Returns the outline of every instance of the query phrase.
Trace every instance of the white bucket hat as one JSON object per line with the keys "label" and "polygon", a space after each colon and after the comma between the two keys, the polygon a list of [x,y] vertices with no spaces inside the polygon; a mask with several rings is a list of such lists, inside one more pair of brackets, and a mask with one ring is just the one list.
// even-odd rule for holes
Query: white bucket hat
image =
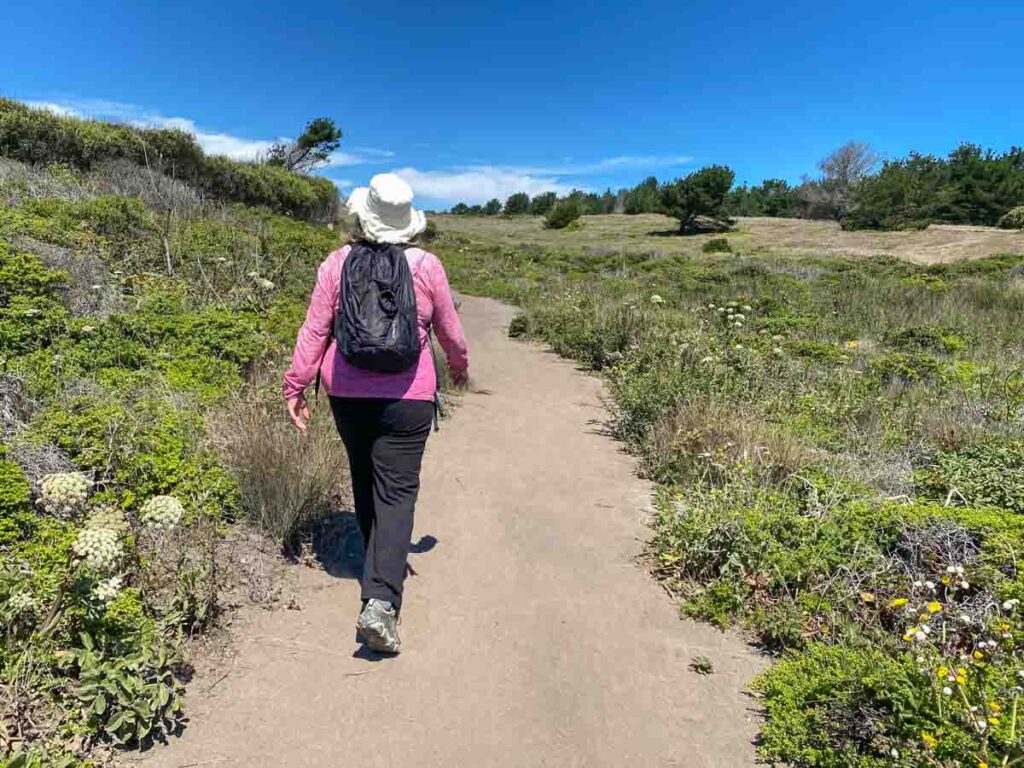
{"label": "white bucket hat", "polygon": [[412,207],[413,191],[409,184],[395,174],[386,173],[375,175],[371,180],[369,187],[356,188],[350,195],[347,202],[348,211],[358,216],[364,235],[371,241],[383,243],[406,243],[426,229],[426,218],[423,212]]}

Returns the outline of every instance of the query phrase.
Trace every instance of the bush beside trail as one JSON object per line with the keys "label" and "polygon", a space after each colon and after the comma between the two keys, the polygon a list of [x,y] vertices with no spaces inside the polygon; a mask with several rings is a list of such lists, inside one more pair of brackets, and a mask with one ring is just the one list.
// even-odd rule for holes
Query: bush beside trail
{"label": "bush beside trail", "polygon": [[57,115],[44,110],[33,109],[14,101],[0,98],[0,156],[36,165],[61,164],[78,171],[88,171],[105,162],[126,160],[181,181],[218,200],[237,202],[312,221],[332,221],[337,205],[337,190],[329,180],[301,175],[278,165],[236,161],[221,157],[207,156],[189,133],[178,130],[143,128]]}
{"label": "bush beside trail", "polygon": [[751,630],[781,661],[757,682],[768,715],[760,745],[765,758],[807,768],[1011,765],[1022,759],[1020,710],[1024,687],[1024,519],[1020,515],[1024,361],[1019,315],[1024,306],[1012,278],[1024,267],[1021,255],[926,267],[886,258],[852,261],[820,257],[776,258],[712,254],[675,258],[578,252],[570,247],[520,249],[479,240],[442,252],[455,286],[517,302],[524,308],[509,333],[533,337],[607,377],[613,431],[638,458],[641,472],[659,483],[650,566],[691,617]]}
{"label": "bush beside trail", "polygon": [[[0,611],[5,629],[0,646],[0,745],[19,764],[44,767],[85,765],[119,743],[137,748],[181,728],[186,672],[184,641],[215,623],[232,570],[221,539],[226,525],[248,519],[283,545],[293,540],[296,530],[327,511],[344,478],[334,440],[325,435],[301,445],[311,462],[279,462],[273,484],[266,484],[266,457],[290,444],[281,420],[268,422],[265,415],[280,401],[276,385],[266,385],[262,367],[288,348],[304,315],[309,275],[340,239],[330,230],[261,210],[200,201],[187,186],[125,160],[99,162],[88,172],[53,163],[46,168],[0,160]],[[147,200],[109,193],[118,189],[147,189]]]}

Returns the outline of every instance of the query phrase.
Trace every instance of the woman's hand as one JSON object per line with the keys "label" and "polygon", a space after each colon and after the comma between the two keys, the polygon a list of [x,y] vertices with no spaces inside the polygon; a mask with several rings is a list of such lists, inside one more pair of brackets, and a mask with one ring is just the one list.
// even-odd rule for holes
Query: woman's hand
{"label": "woman's hand", "polygon": [[454,386],[461,388],[466,387],[469,381],[469,376],[468,369],[460,370],[450,369],[450,377]]}
{"label": "woman's hand", "polygon": [[310,412],[304,396],[301,394],[287,400],[287,410],[291,421],[295,428],[304,436],[307,434],[307,427],[310,417]]}

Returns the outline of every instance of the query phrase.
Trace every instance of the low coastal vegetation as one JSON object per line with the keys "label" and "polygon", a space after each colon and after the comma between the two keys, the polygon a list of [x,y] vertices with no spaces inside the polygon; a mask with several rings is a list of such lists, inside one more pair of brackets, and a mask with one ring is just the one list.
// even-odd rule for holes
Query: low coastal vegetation
{"label": "low coastal vegetation", "polygon": [[[340,241],[337,232],[308,222],[333,214],[336,194],[329,182],[298,175],[281,166],[247,164],[203,156],[188,135],[62,118],[0,101],[0,168],[0,617],[0,752],[9,766],[69,766],[104,763],[112,745],[139,747],[179,730],[183,716],[183,692],[190,675],[186,640],[214,624],[235,578],[223,535],[235,521],[248,520],[278,544],[289,544],[301,526],[324,512],[344,481],[340,454],[326,431],[307,442],[292,436],[280,417],[278,379],[265,373],[267,361],[278,362],[300,323],[316,265]],[[280,460],[303,452],[308,461]]]}
{"label": "low coastal vegetation", "polygon": [[517,303],[523,308],[509,333],[536,338],[607,379],[612,432],[637,456],[641,473],[657,482],[658,491],[649,556],[653,572],[693,618],[750,629],[778,662],[755,683],[767,712],[759,749],[770,760],[814,768],[1006,766],[1022,762],[1024,670],[1024,337],[1019,320],[1024,306],[1024,256],[1003,256],[924,267],[882,256],[860,260],[750,254],[717,242],[702,254],[602,253],[569,247],[524,246],[448,233],[443,223],[437,243],[456,286]]}

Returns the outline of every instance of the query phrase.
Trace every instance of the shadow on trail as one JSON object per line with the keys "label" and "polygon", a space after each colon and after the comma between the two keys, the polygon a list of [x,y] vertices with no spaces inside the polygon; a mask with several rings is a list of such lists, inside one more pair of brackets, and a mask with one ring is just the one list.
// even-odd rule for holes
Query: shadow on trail
{"label": "shadow on trail", "polygon": [[[314,559],[329,575],[338,578],[360,579],[363,573],[364,559],[364,547],[361,533],[354,512],[344,509],[332,512],[321,519],[310,533],[310,548]],[[438,543],[438,539],[431,535],[425,535],[410,544],[410,554],[424,554],[434,549]],[[417,575],[415,570],[409,563],[407,575]]]}

